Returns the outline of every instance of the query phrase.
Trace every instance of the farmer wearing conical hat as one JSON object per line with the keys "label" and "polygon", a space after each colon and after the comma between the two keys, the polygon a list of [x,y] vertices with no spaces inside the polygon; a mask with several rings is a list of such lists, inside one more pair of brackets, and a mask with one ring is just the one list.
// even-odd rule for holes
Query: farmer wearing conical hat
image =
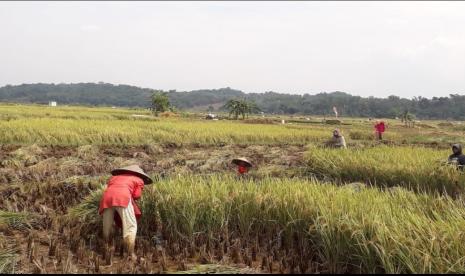
{"label": "farmer wearing conical hat", "polygon": [[109,243],[111,234],[113,227],[113,222],[123,230],[123,239],[128,251],[128,255],[134,259],[136,258],[134,250],[137,231],[137,222],[141,216],[141,212],[135,201],[141,197],[144,186],[153,183],[152,179],[137,165],[130,166],[118,169],[112,171],[112,176],[108,182],[107,186],[100,203],[99,214],[103,216],[103,232],[106,242]]}
{"label": "farmer wearing conical hat", "polygon": [[238,175],[242,176],[246,175],[251,167],[253,166],[251,162],[245,158],[235,158],[237,159],[233,159],[232,163],[236,165],[237,165],[238,171]]}

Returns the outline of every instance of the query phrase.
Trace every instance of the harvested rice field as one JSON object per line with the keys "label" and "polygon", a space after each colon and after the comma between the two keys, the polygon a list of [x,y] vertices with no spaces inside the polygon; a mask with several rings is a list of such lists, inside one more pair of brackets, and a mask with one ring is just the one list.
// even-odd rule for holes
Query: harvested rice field
{"label": "harvested rice field", "polygon": [[[375,141],[372,121],[361,118],[343,118],[341,124],[329,125],[321,118],[304,119],[287,117],[283,118],[207,121],[197,114],[173,118],[153,117],[147,110],[66,106],[54,108],[37,105],[0,105],[0,273],[173,273],[177,274],[311,273],[465,273],[465,233],[465,174],[444,163],[450,153],[451,144],[465,142],[465,129],[460,122],[423,121],[413,128],[407,128],[399,121],[387,120],[388,129],[384,142]],[[137,164],[154,179],[154,184],[145,188],[139,203],[142,213],[136,243],[137,260],[128,260],[119,231],[107,245],[102,237],[102,218],[98,214],[99,203],[112,169]],[[348,149],[330,149],[323,145],[337,126],[347,139]],[[248,158],[254,165],[247,177],[238,177],[230,160],[239,156]]]}

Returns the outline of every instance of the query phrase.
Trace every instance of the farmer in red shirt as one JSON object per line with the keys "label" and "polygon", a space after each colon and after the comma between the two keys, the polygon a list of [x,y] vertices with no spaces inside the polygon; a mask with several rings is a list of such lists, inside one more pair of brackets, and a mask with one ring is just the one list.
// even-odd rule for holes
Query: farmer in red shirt
{"label": "farmer in red shirt", "polygon": [[377,120],[375,126],[375,132],[378,140],[382,140],[383,138],[382,139],[383,134],[386,130],[386,126],[384,122],[385,121],[381,121]]}
{"label": "farmer in red shirt", "polygon": [[113,229],[113,221],[118,226],[123,229],[123,237],[125,245],[128,251],[128,255],[134,259],[136,258],[134,250],[137,231],[137,222],[141,216],[141,212],[135,201],[141,197],[144,186],[153,183],[152,179],[137,165],[130,166],[112,171],[112,176],[108,182],[107,186],[100,203],[99,214],[103,216],[103,232],[106,243],[110,242],[111,233]]}
{"label": "farmer in red shirt", "polygon": [[245,176],[248,172],[251,167],[252,167],[252,163],[248,160],[245,158],[235,158],[237,159],[233,159],[232,163],[236,165],[237,165],[238,171],[238,175],[241,176]]}

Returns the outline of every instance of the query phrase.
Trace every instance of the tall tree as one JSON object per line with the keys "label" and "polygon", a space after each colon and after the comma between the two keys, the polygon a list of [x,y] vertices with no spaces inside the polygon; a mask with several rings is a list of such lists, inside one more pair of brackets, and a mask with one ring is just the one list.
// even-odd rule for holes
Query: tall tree
{"label": "tall tree", "polygon": [[163,112],[169,111],[171,106],[170,103],[168,96],[166,92],[162,92],[158,91],[154,93],[153,92],[151,106],[152,110],[156,116]]}

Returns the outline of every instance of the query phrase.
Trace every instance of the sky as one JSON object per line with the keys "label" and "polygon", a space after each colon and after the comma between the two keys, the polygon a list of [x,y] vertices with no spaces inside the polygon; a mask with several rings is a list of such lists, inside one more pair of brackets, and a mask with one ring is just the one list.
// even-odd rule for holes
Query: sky
{"label": "sky", "polygon": [[465,93],[465,2],[216,2],[0,2],[0,86],[27,83],[56,83],[101,82],[133,85],[157,89],[185,91],[199,89],[229,87],[249,92],[262,92],[271,91],[296,94],[343,91],[354,95],[384,97],[395,95],[410,98],[416,96],[431,97]]}

